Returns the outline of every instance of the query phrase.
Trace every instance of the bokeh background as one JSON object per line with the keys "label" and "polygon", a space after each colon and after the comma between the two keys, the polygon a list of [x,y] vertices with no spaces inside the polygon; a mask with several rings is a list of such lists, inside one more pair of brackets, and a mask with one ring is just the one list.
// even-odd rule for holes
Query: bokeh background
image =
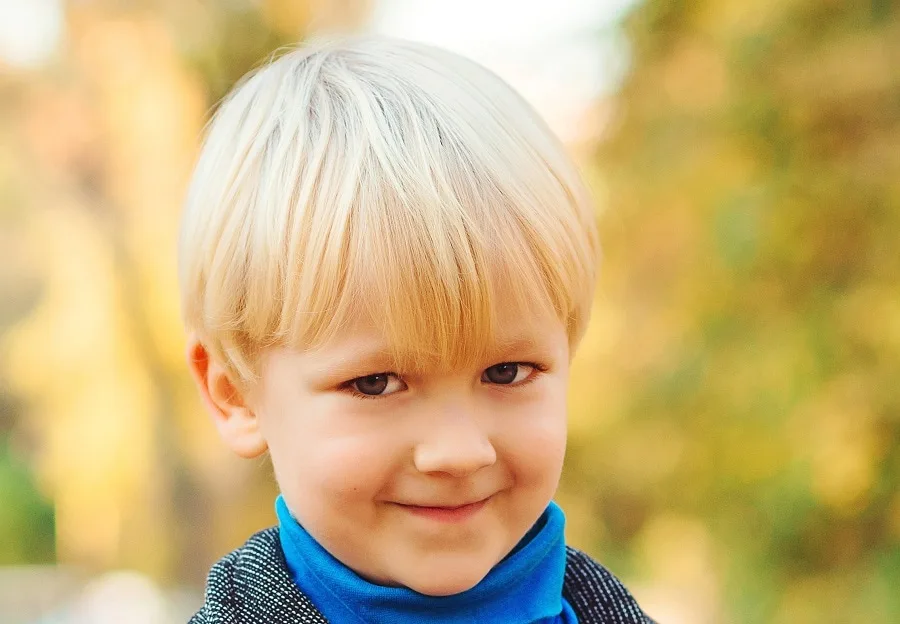
{"label": "bokeh background", "polygon": [[265,462],[243,462],[228,455],[200,407],[185,372],[173,247],[183,193],[207,115],[237,79],[279,47],[320,31],[382,32],[449,46],[492,67],[526,95],[567,142],[595,190],[606,255],[594,321],[573,371],[570,451],[559,500],[569,513],[569,541],[595,555],[627,582],[649,613],[665,624],[900,622],[900,6],[891,0],[546,0],[0,0],[0,616],[2,623],[184,622],[201,601],[204,576],[213,561],[274,520],[272,474]]}

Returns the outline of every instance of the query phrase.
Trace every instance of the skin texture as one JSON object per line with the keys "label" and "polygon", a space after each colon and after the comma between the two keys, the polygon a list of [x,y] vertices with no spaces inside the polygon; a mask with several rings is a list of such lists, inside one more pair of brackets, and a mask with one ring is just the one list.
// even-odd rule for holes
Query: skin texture
{"label": "skin texture", "polygon": [[[455,371],[439,366],[401,372],[391,368],[390,347],[366,323],[357,323],[336,340],[310,352],[276,348],[263,354],[260,384],[243,397],[197,339],[189,341],[188,361],[205,403],[228,446],[246,458],[269,452],[282,493],[293,515],[325,549],[364,578],[383,585],[404,586],[428,595],[451,595],[474,587],[516,544],[539,517],[556,491],[565,453],[566,425],[566,393],[570,356],[565,328],[557,319],[537,318],[506,323],[489,359]],[[452,512],[449,508],[485,500],[482,505]],[[383,389],[383,395],[370,397],[358,392]],[[498,363],[522,363],[497,369]]]}

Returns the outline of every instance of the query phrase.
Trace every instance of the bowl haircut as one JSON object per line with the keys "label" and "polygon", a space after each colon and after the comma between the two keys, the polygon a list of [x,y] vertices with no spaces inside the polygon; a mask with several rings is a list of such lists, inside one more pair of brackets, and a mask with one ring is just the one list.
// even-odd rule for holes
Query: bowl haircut
{"label": "bowl haircut", "polygon": [[599,256],[593,203],[565,149],[531,107],[494,73],[451,52],[420,44],[375,36],[315,41],[285,52],[244,78],[223,101],[210,122],[188,194],[179,242],[179,268],[185,324],[240,385],[256,381],[260,354],[268,347],[314,348],[332,340],[359,317],[382,331],[400,370],[438,364],[451,368],[482,360],[496,342],[497,328],[514,314],[552,314],[564,323],[573,352],[588,322]]}

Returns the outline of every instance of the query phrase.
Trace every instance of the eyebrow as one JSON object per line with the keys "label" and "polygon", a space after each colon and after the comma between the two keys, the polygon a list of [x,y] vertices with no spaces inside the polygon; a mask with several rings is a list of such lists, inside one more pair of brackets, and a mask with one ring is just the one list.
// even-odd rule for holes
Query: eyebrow
{"label": "eyebrow", "polygon": [[366,347],[344,349],[329,357],[317,358],[316,372],[331,376],[356,374],[363,375],[369,373],[388,371],[393,368],[395,359],[390,355],[390,350],[383,346],[364,346]]}

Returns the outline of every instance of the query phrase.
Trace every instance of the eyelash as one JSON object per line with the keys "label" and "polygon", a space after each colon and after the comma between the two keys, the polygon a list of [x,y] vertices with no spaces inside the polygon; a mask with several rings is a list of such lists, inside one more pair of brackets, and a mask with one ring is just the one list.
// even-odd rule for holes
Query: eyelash
{"label": "eyelash", "polygon": [[[360,377],[349,380],[342,385],[342,389],[355,398],[366,399],[383,399],[390,395],[385,396],[383,395],[373,395],[360,392],[354,388],[354,383],[360,379],[367,377],[369,375],[365,375]],[[400,377],[394,373],[386,372],[374,373],[376,375],[392,375]]]}
{"label": "eyelash", "polygon": [[383,399],[387,398],[393,395],[382,396],[384,395],[373,395],[362,393],[354,389],[351,381],[351,385],[347,386],[347,390],[349,394],[355,398],[364,399],[368,400],[371,399]]}
{"label": "eyelash", "polygon": [[[539,376],[548,370],[547,366],[535,362],[519,361],[513,361],[511,362],[500,362],[491,366],[506,364],[513,364],[529,366],[534,369],[531,375],[525,379],[513,385],[509,384],[486,384],[502,388],[506,386],[514,388],[519,388],[530,384],[536,380]],[[373,395],[360,392],[353,387],[355,382],[370,375],[364,375],[359,377],[352,379],[342,384],[341,389],[345,391],[355,398],[366,399],[384,399],[393,395]],[[401,377],[395,373],[389,372],[372,373],[378,375],[393,375],[399,378]]]}

